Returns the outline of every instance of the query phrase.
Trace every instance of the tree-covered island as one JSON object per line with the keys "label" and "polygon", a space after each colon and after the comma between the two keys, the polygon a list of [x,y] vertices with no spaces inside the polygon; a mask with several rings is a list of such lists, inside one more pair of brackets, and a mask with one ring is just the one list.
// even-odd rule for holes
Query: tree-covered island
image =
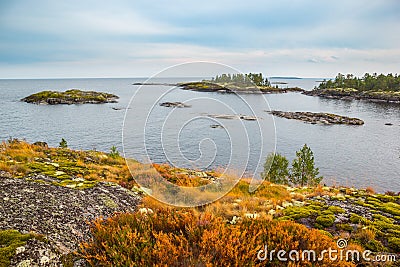
{"label": "tree-covered island", "polygon": [[224,74],[218,75],[210,80],[206,80],[195,82],[180,83],[177,85],[186,90],[189,90],[205,92],[212,92],[231,93],[235,92],[246,93],[275,93],[298,92],[303,92],[304,90],[300,88],[296,87],[290,88],[279,88],[278,85],[272,86],[268,79],[263,77],[262,73],[257,74],[253,73],[243,74],[239,73],[237,74]]}
{"label": "tree-covered island", "polygon": [[318,96],[328,98],[350,100],[358,99],[367,100],[373,102],[379,102],[400,103],[400,76],[397,74],[388,74],[386,75],[382,74],[378,75],[377,73],[371,74],[367,73],[361,78],[355,76],[351,74],[344,75],[339,73],[333,80],[325,80],[317,87],[315,87],[313,91],[302,92],[307,95]]}

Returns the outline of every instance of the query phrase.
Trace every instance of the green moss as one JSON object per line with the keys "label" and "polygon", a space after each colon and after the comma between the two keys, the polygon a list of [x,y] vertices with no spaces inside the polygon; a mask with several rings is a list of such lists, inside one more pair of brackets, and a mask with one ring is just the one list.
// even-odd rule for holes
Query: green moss
{"label": "green moss", "polygon": [[380,210],[396,216],[400,216],[400,205],[396,203],[390,202],[386,203],[385,203],[378,207],[376,207]]}
{"label": "green moss", "polygon": [[375,214],[373,215],[374,221],[383,221],[383,222],[392,224],[394,221],[394,219],[386,217],[380,214]]}
{"label": "green moss", "polygon": [[118,206],[110,197],[104,194],[100,195],[100,197],[102,200],[105,206],[111,208],[117,208]]}
{"label": "green moss", "polygon": [[350,216],[350,221],[355,224],[358,224],[369,225],[373,223],[369,220],[365,218],[354,213],[353,212]]}
{"label": "green moss", "polygon": [[32,234],[22,234],[16,230],[2,230],[4,231],[0,231],[0,266],[9,266],[10,264],[10,259],[14,256],[16,252],[16,248],[25,245],[26,241],[30,239],[36,237]]}
{"label": "green moss", "polygon": [[354,229],[354,227],[349,224],[336,224],[336,228],[339,230],[347,231],[348,232],[352,232]]}
{"label": "green moss", "polygon": [[368,241],[367,243],[361,244],[365,248],[371,251],[376,252],[383,252],[387,251],[387,250],[383,244],[379,241],[375,239]]}
{"label": "green moss", "polygon": [[334,214],[338,214],[343,213],[346,211],[340,207],[336,206],[330,206],[328,209],[328,211],[332,212]]}
{"label": "green moss", "polygon": [[397,237],[399,237],[400,239],[400,230],[390,229],[389,228],[387,232],[391,235]]}
{"label": "green moss", "polygon": [[318,208],[317,210],[310,206],[306,206],[296,207],[292,206],[294,207],[288,207],[285,209],[283,211],[284,216],[286,216],[294,220],[298,220],[302,218],[308,218],[306,217],[316,216],[320,214],[320,212]]}
{"label": "green moss", "polygon": [[394,251],[399,252],[400,252],[400,238],[394,237],[388,239],[388,243],[391,249],[392,248]]}
{"label": "green moss", "polygon": [[316,222],[324,227],[329,227],[333,225],[335,220],[335,216],[333,215],[321,215],[316,218]]}
{"label": "green moss", "polygon": [[62,186],[74,189],[80,189],[80,190],[89,188],[93,188],[97,183],[97,181],[76,181],[68,179],[66,179],[59,182],[54,182],[52,183],[53,185]]}
{"label": "green moss", "polygon": [[389,223],[382,221],[375,221],[373,225],[378,229],[382,231],[389,230],[389,229],[396,230],[400,230],[400,225],[396,224]]}
{"label": "green moss", "polygon": [[377,194],[376,197],[377,198],[381,201],[386,202],[395,202],[398,198],[398,196],[393,196],[381,194]]}
{"label": "green moss", "polygon": [[55,173],[56,171],[56,167],[50,164],[47,164],[39,162],[33,162],[35,163],[30,163],[26,166],[34,173],[41,174],[53,177],[56,177]]}

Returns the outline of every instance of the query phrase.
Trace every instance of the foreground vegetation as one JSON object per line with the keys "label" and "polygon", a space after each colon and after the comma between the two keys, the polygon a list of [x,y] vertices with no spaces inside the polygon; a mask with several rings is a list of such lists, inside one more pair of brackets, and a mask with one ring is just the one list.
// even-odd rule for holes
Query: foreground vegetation
{"label": "foreground vegetation", "polygon": [[[220,218],[208,213],[197,213],[192,210],[174,210],[161,208],[152,213],[144,215],[139,213],[133,214],[121,214],[106,221],[99,220],[93,223],[93,241],[82,245],[81,254],[93,266],[237,266],[265,266],[266,262],[271,266],[287,266],[287,262],[281,262],[277,259],[261,261],[257,258],[258,250],[264,249],[266,244],[270,248],[288,251],[295,249],[301,252],[312,249],[319,253],[324,249],[336,246],[332,239],[316,230],[311,230],[302,225],[290,222],[282,222],[265,219],[257,220],[247,219],[235,224],[228,224]],[[335,263],[326,259],[315,264],[308,261],[302,262],[302,266],[354,266],[353,264],[341,261]]]}
{"label": "foreground vegetation", "polygon": [[31,95],[22,99],[22,101],[29,103],[40,104],[48,104],[52,105],[63,104],[82,104],[89,103],[93,104],[108,103],[113,103],[117,102],[118,96],[112,94],[100,92],[88,91],[84,91],[76,89],[71,89],[64,92],[52,91],[44,91],[37,93]]}
{"label": "foreground vegetation", "polygon": [[[276,157],[276,162],[270,158],[265,165],[275,164],[269,173],[265,173],[266,180],[254,192],[250,192],[250,179],[241,179],[229,193],[216,202],[195,208],[175,208],[167,206],[146,195],[135,183],[134,178],[145,176],[149,178],[160,173],[167,181],[186,186],[196,186],[212,183],[220,176],[217,172],[205,172],[174,168],[167,165],[155,165],[152,171],[142,164],[132,160],[127,165],[114,146],[109,153],[94,151],[76,151],[69,149],[65,140],[60,143],[61,148],[50,148],[44,143],[29,144],[14,138],[0,144],[0,176],[7,176],[43,184],[47,183],[68,187],[72,190],[86,190],[102,180],[117,183],[143,196],[141,205],[135,213],[119,214],[107,219],[96,219],[92,224],[92,238],[82,244],[77,255],[85,259],[93,266],[222,266],[265,266],[267,262],[257,261],[257,252],[266,245],[269,249],[300,250],[314,249],[318,252],[329,247],[336,248],[335,241],[340,238],[347,238],[349,245],[346,249],[370,250],[374,252],[400,253],[400,196],[392,192],[377,194],[370,190],[336,187],[323,187],[319,185],[318,169],[313,165],[314,157],[307,145],[297,152],[292,168],[288,170],[289,162],[282,156]],[[291,264],[298,266],[356,266],[350,262],[310,262],[304,261]],[[279,262],[276,258],[268,264],[274,266],[287,266],[286,262]],[[7,259],[13,255],[3,253],[2,257]],[[1,248],[9,245],[1,241]]]}
{"label": "foreground vegetation", "polygon": [[1,231],[0,232],[0,266],[9,266],[10,264],[10,259],[15,253],[17,249],[26,243],[29,239],[36,238],[42,238],[39,236],[31,233],[29,234],[23,234],[15,230],[3,230]]}

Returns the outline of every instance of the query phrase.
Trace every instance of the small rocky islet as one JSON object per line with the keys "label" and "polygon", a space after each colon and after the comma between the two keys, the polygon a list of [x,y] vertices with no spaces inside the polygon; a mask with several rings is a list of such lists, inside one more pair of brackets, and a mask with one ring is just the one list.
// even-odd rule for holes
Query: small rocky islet
{"label": "small rocky islet", "polygon": [[192,82],[180,83],[176,85],[184,90],[188,90],[202,92],[206,92],[229,93],[238,93],[261,94],[276,94],[292,92],[304,92],[304,90],[298,87],[285,88],[281,88],[270,86],[256,86],[251,84],[249,85],[244,84],[228,83],[218,83],[206,81],[202,81],[198,82]]}
{"label": "small rocky islet", "polygon": [[321,113],[307,112],[288,112],[282,111],[275,110],[267,112],[275,116],[284,118],[289,119],[293,119],[302,121],[307,123],[314,124],[330,125],[334,124],[357,125],[363,125],[364,121],[360,119],[343,116],[335,114],[327,113],[319,112]]}
{"label": "small rocky islet", "polygon": [[188,108],[192,106],[181,102],[164,102],[159,104],[159,105],[163,107],[182,108]]}
{"label": "small rocky islet", "polygon": [[20,100],[27,103],[50,105],[54,105],[65,104],[69,105],[74,104],[95,104],[112,103],[116,103],[119,98],[118,96],[113,94],[101,92],[89,91],[84,91],[77,89],[71,89],[64,92],[54,91],[44,91],[30,95]]}

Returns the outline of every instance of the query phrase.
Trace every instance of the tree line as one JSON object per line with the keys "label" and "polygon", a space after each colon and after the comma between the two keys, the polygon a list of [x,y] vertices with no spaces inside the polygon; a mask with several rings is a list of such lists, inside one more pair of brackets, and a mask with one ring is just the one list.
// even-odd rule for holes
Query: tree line
{"label": "tree line", "polygon": [[267,156],[266,161],[264,165],[264,171],[262,174],[262,178],[276,184],[280,184],[298,186],[315,186],[319,184],[324,177],[318,176],[319,169],[315,167],[314,160],[314,156],[312,150],[305,144],[300,150],[296,152],[296,158],[293,160],[291,169],[289,166],[289,162],[287,158],[282,155],[278,153],[273,153]]}
{"label": "tree line", "polygon": [[366,73],[362,78],[356,77],[352,74],[345,75],[340,73],[332,80],[325,80],[317,87],[318,89],[341,88],[352,88],[356,89],[360,91],[376,91],[380,90],[385,91],[400,91],[400,76],[397,74],[394,75],[390,73],[386,75],[382,74],[378,75],[377,73],[372,74]]}
{"label": "tree line", "polygon": [[253,83],[257,86],[271,86],[271,85],[268,79],[263,77],[262,73],[251,73],[245,74],[240,73],[236,74],[226,74],[218,75],[210,80],[212,81],[210,82],[221,83],[232,83],[242,85],[248,85],[252,83]]}

